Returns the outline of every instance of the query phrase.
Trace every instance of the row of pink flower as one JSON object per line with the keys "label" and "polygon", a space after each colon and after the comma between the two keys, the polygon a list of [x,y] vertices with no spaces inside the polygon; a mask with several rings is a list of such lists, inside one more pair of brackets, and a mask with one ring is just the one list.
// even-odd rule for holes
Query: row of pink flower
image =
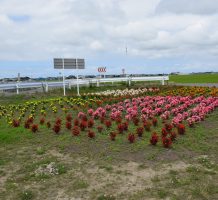
{"label": "row of pink flower", "polygon": [[[125,101],[121,102],[111,105],[107,105],[104,107],[100,107],[95,110],[91,109],[88,110],[88,114],[94,118],[109,117],[113,120],[124,116],[126,120],[131,120],[136,117],[140,117],[143,121],[144,120],[150,119],[156,116],[160,116],[161,120],[169,120],[172,116],[172,122],[175,126],[185,120],[187,120],[190,126],[193,124],[203,120],[206,116],[208,114],[214,110],[218,105],[218,97],[209,97],[207,98],[203,96],[193,98],[189,96],[185,97],[177,96],[168,96],[164,97],[160,96],[150,97],[152,96],[141,97],[130,99],[126,99]],[[82,116],[82,113],[77,114]]]}

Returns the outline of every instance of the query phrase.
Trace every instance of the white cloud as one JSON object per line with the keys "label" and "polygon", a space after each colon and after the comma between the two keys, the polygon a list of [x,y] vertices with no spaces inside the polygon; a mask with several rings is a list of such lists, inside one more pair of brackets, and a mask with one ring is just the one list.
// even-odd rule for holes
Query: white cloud
{"label": "white cloud", "polygon": [[[27,0],[0,0],[0,38],[1,42],[0,49],[0,60],[50,60],[54,57],[59,56],[85,57],[88,58],[101,56],[102,52],[109,55],[113,54],[117,56],[124,54],[126,44],[128,47],[128,56],[152,59],[163,58],[189,57],[192,60],[202,57],[209,58],[217,55],[218,51],[218,0],[201,0],[197,1],[191,0],[138,0],[136,1],[128,0],[35,0],[31,1]],[[19,23],[10,19],[10,15],[17,16],[29,16],[28,21]]]}
{"label": "white cloud", "polygon": [[93,50],[100,51],[98,50],[103,50],[104,48],[101,42],[97,41],[93,41],[90,45],[90,48]]}

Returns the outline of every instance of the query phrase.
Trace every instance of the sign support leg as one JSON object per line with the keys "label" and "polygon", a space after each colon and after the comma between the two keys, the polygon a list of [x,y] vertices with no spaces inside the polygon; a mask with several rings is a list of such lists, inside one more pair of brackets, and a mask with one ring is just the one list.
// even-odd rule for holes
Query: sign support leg
{"label": "sign support leg", "polygon": [[76,58],[76,64],[77,78],[77,95],[80,96],[79,86],[79,82],[78,71],[78,63]]}
{"label": "sign support leg", "polygon": [[65,85],[65,81],[64,68],[64,59],[62,59],[63,68],[62,72],[63,78],[63,88],[64,96],[66,96],[66,90]]}

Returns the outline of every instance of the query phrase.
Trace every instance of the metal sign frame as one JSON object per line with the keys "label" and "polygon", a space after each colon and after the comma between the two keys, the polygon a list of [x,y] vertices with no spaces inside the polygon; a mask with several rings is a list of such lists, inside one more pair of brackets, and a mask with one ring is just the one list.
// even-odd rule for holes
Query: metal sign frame
{"label": "metal sign frame", "polygon": [[66,96],[65,79],[64,70],[67,69],[76,69],[77,71],[77,95],[80,96],[79,89],[79,82],[78,73],[78,69],[85,69],[85,59],[77,58],[78,59],[72,58],[54,58],[54,69],[62,69],[63,81],[63,86],[64,96]]}

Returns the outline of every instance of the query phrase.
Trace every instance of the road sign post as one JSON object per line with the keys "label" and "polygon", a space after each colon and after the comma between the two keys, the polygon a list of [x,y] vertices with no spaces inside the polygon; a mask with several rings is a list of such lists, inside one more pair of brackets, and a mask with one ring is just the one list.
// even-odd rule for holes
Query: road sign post
{"label": "road sign post", "polygon": [[62,59],[63,71],[62,69],[63,82],[63,86],[64,96],[66,96],[66,91],[65,84],[65,80],[64,67],[64,59]]}
{"label": "road sign post", "polygon": [[78,73],[78,69],[85,69],[85,60],[83,59],[72,59],[66,58],[68,59],[60,58],[54,58],[54,68],[57,69],[61,69],[63,70],[62,74],[63,72],[63,84],[64,96],[66,95],[65,80],[64,70],[67,69],[76,69],[77,75],[77,95],[80,95],[79,90],[79,82]]}
{"label": "road sign post", "polygon": [[[103,74],[103,78],[105,78],[106,68],[107,67],[98,67],[98,71],[100,74],[100,78],[101,80],[101,72]],[[99,86],[99,82],[101,81],[99,80],[97,84],[98,88]]]}
{"label": "road sign post", "polygon": [[78,61],[76,59],[76,64],[77,78],[77,95],[80,96],[79,87],[79,83],[78,70]]}

